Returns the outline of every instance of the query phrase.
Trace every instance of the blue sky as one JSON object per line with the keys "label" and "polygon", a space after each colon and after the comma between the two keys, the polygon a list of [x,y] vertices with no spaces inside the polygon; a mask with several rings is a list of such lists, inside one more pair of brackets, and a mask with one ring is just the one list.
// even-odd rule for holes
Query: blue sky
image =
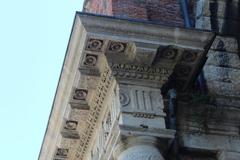
{"label": "blue sky", "polygon": [[46,127],[59,77],[74,17],[76,10],[81,11],[83,0],[44,0],[40,1],[24,0],[19,1],[8,0],[1,1],[0,10],[0,50],[0,72],[1,76],[0,81],[0,120],[1,124],[0,141],[0,160],[37,160],[40,149]]}

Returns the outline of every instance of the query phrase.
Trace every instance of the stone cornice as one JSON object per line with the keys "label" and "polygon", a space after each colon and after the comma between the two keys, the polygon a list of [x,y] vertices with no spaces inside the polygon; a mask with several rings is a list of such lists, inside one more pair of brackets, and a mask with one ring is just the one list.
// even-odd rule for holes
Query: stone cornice
{"label": "stone cornice", "polygon": [[148,40],[152,44],[161,44],[174,45],[176,44],[183,47],[187,48],[191,48],[203,50],[206,46],[212,39],[214,37],[214,33],[205,30],[189,29],[177,27],[168,26],[164,25],[145,21],[141,21],[125,19],[116,18],[108,16],[102,16],[86,13],[77,12],[76,17],[80,19],[85,28],[87,32],[98,34],[102,36],[112,36],[113,40],[115,36],[119,36],[129,41],[134,41],[138,38],[140,40]]}
{"label": "stone cornice", "polygon": [[[78,12],[76,16],[65,59],[61,75],[55,97],[52,110],[39,159],[49,159],[49,157],[53,157],[54,153],[62,153],[69,159],[83,159],[89,151],[89,143],[92,143],[96,122],[103,115],[98,115],[107,108],[103,104],[113,80],[115,78],[120,81],[125,78],[132,82],[140,82],[143,86],[150,82],[159,88],[167,81],[169,76],[171,75],[177,64],[186,64],[192,68],[197,67],[199,62],[204,55],[206,49],[212,41],[214,34],[210,32],[199,30],[195,30],[165,26],[157,24],[119,19],[103,16],[92,15]],[[74,131],[74,138],[77,138],[81,130],[80,138],[77,144],[74,148],[78,150],[70,156],[65,155],[66,152],[72,153],[72,150],[58,148],[55,152],[56,144],[59,145],[62,137],[61,133],[68,137],[67,130],[61,131],[63,122],[65,121],[75,125],[78,130]],[[74,112],[74,109],[90,109],[84,126],[77,127],[78,124],[82,124],[83,122],[72,121],[69,112]],[[189,78],[184,68],[178,72],[183,74],[183,76]],[[87,82],[92,77],[96,77],[94,84]],[[124,68],[116,68],[110,63],[119,64]],[[183,54],[190,52],[190,57]],[[89,77],[83,81],[84,76]],[[191,70],[191,74],[193,74],[194,70]]]}
{"label": "stone cornice", "polygon": [[58,137],[59,137],[62,126],[61,127],[63,120],[64,122],[64,116],[69,101],[68,97],[70,96],[72,87],[73,85],[75,76],[78,70],[79,60],[81,55],[76,53],[78,53],[83,48],[84,44],[79,42],[83,41],[86,37],[86,33],[81,25],[75,25],[79,23],[79,22],[76,18],[74,22],[74,26],[72,29],[71,36],[69,40],[68,47],[66,53],[59,80],[52,107],[47,127],[44,138],[39,156],[39,160],[41,160],[52,159],[55,152],[56,146],[55,146],[58,142]]}

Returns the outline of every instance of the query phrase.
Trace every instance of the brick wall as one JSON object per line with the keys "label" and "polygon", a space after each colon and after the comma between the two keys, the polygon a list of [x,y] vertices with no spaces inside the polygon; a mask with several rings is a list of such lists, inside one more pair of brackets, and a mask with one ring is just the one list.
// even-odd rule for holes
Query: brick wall
{"label": "brick wall", "polygon": [[113,2],[111,2],[115,0],[85,0],[84,9],[85,12],[94,13],[96,14],[109,15],[111,16],[114,15],[113,12]]}
{"label": "brick wall", "polygon": [[169,25],[174,25],[183,26],[184,22],[181,13],[181,9],[178,0],[86,0],[85,6],[85,10],[83,10],[87,12],[120,17],[122,17],[132,19],[137,19],[153,21],[166,24]]}

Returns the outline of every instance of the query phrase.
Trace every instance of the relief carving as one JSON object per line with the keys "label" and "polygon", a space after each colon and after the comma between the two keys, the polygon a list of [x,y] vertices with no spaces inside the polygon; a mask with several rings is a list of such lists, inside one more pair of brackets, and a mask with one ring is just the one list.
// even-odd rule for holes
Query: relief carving
{"label": "relief carving", "polygon": [[98,56],[96,55],[91,54],[87,54],[84,61],[84,65],[89,66],[96,66]]}
{"label": "relief carving", "polygon": [[114,70],[132,71],[137,72],[149,73],[156,74],[168,74],[169,71],[167,70],[169,69],[157,67],[144,66],[140,66],[131,64],[124,64],[110,63],[111,68]]}
{"label": "relief carving", "polygon": [[127,159],[125,160],[160,160],[163,158],[161,156],[148,154],[143,152],[142,153],[140,152],[138,153],[134,153],[130,154],[126,157]]}
{"label": "relief carving", "polygon": [[73,97],[73,99],[78,100],[86,100],[86,99],[88,92],[87,90],[83,89],[75,89]]}
{"label": "relief carving", "polygon": [[77,121],[73,121],[69,120],[70,121],[66,121],[64,128],[64,129],[69,130],[76,130],[77,128],[78,122]]}
{"label": "relief carving", "polygon": [[197,58],[197,53],[192,51],[185,51],[182,56],[182,57],[181,61],[186,62],[194,62]]}
{"label": "relief carving", "polygon": [[120,100],[121,105],[124,106],[128,105],[130,101],[130,98],[128,94],[123,92],[120,92],[119,98]]}
{"label": "relief carving", "polygon": [[118,78],[133,79],[146,80],[159,81],[163,81],[167,80],[167,77],[169,77],[170,73],[168,69],[159,67],[141,66],[134,65],[130,64],[122,64],[110,63],[110,67],[111,67],[113,71],[113,75]]}
{"label": "relief carving", "polygon": [[109,52],[116,53],[124,53],[126,49],[127,44],[122,42],[110,42],[110,44],[108,50]]}
{"label": "relief carving", "polygon": [[93,133],[95,127],[99,116],[102,110],[105,99],[109,91],[109,89],[113,81],[113,76],[112,76],[110,68],[106,67],[105,68],[103,72],[100,77],[100,81],[98,85],[97,86],[97,90],[94,96],[92,103],[91,102],[90,112],[86,122],[86,125],[82,133],[80,138],[80,142],[75,155],[79,160],[83,160],[84,159],[84,155],[89,145],[90,140],[91,142],[91,137]]}
{"label": "relief carving", "polygon": [[99,52],[102,51],[103,45],[103,40],[97,39],[89,39],[87,43],[86,50],[95,51]]}
{"label": "relief carving", "polygon": [[158,115],[162,115],[163,113],[163,101],[161,95],[160,89],[155,88],[145,87],[134,85],[120,85],[120,90],[119,94],[120,102],[122,106],[122,111],[124,112],[131,113],[134,117],[145,118],[149,118],[151,119]]}
{"label": "relief carving", "polygon": [[177,49],[172,48],[168,48],[164,50],[160,53],[160,57],[171,60],[174,60],[177,55]]}
{"label": "relief carving", "polygon": [[134,112],[133,115],[135,117],[144,118],[153,119],[155,116],[155,114],[147,113],[140,113]]}
{"label": "relief carving", "polygon": [[61,148],[57,148],[57,150],[55,156],[57,158],[67,158],[68,157],[69,149]]}
{"label": "relief carving", "polygon": [[79,134],[77,130],[78,125],[78,121],[68,120],[64,123],[63,127],[63,131],[62,129],[61,133],[64,138],[76,139],[79,139]]}

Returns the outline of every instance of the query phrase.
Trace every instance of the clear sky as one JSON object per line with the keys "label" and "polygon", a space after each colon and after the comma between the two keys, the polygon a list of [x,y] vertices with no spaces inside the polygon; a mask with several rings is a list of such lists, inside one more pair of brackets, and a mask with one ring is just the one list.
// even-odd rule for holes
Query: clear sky
{"label": "clear sky", "polygon": [[83,0],[41,0],[37,1],[31,0],[7,0],[1,1],[0,10],[0,76],[0,121],[1,125],[0,132],[0,160],[37,160],[51,108],[66,49],[76,10],[81,11]]}

